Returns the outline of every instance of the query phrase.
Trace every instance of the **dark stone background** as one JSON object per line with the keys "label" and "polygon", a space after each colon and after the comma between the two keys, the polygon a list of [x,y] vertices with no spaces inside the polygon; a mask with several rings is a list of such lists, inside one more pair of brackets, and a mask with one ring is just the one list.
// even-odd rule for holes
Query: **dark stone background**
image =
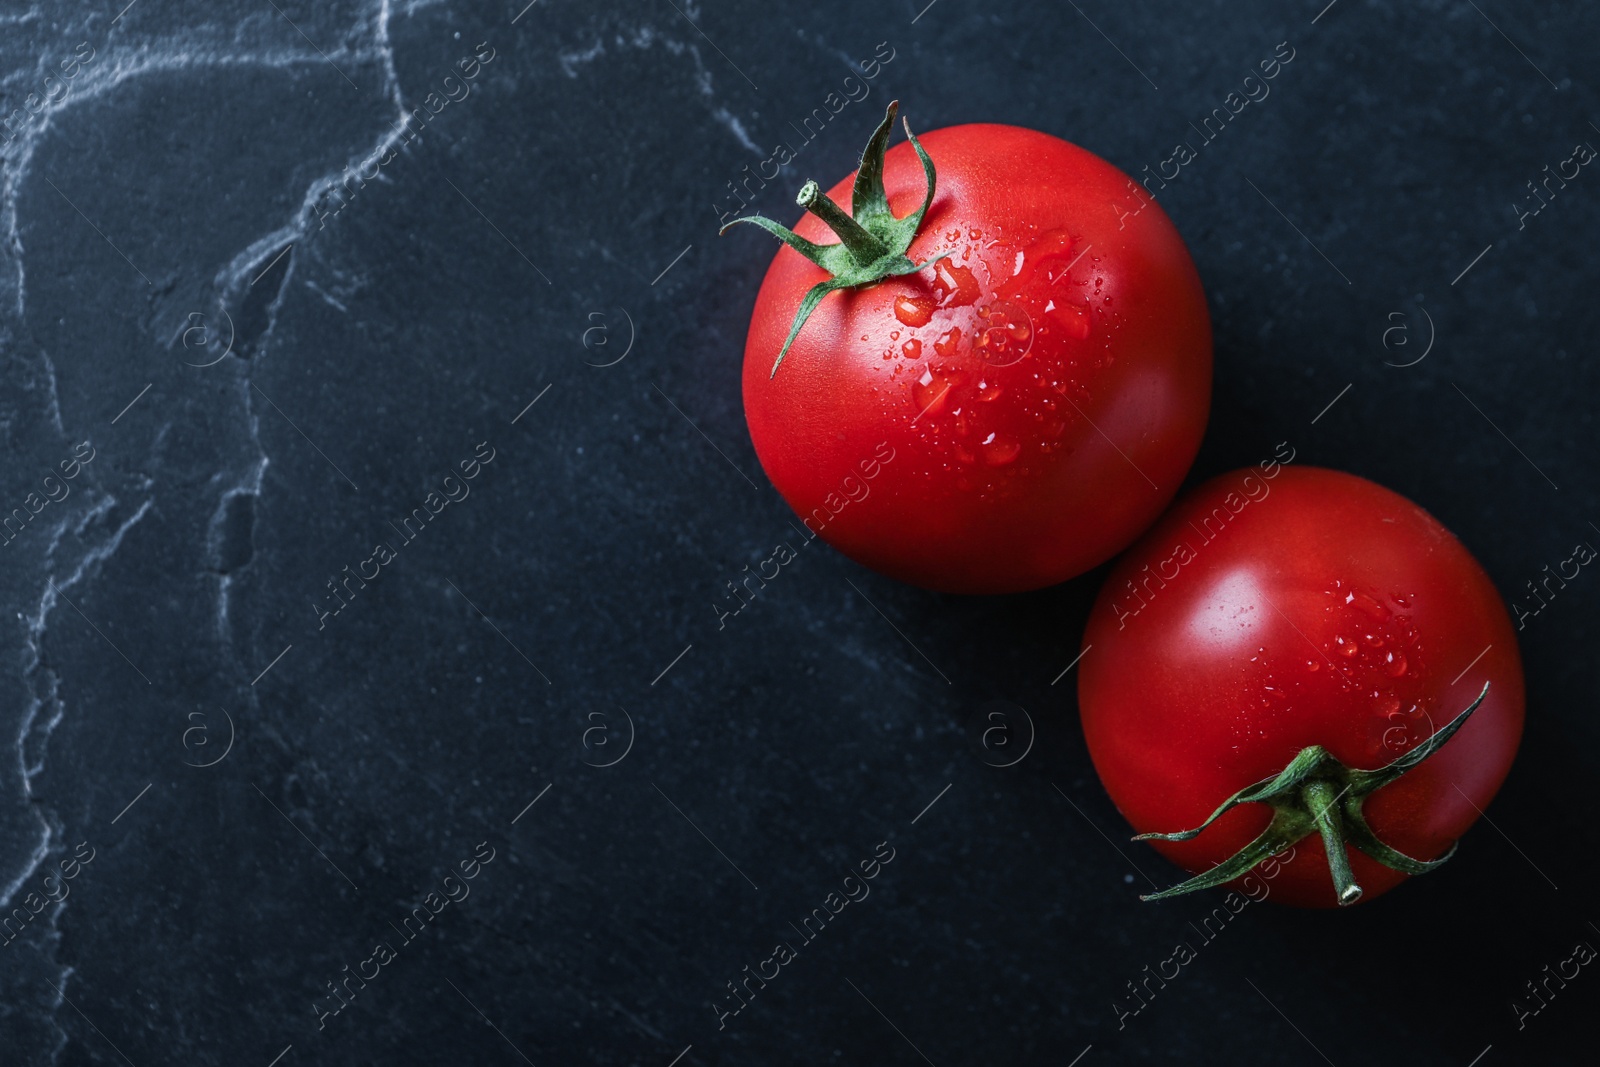
{"label": "dark stone background", "polygon": [[[678,0],[464,4],[395,0],[139,0],[21,4],[0,13],[0,76],[8,115],[83,41],[95,57],[4,145],[0,256],[0,511],[10,512],[83,440],[96,458],[0,555],[8,650],[0,727],[17,754],[0,765],[0,887],[15,906],[84,841],[95,857],[0,956],[0,1063],[642,1064],[807,1064],[1591,1064],[1598,976],[1585,971],[1519,1032],[1511,1001],[1582,939],[1600,945],[1591,886],[1597,576],[1586,571],[1522,633],[1530,699],[1526,743],[1504,791],[1449,866],[1369,907],[1326,915],[1253,905],[1121,1031],[1112,1006],[1216,901],[1140,905],[1135,891],[1178,874],[1128,834],[1094,777],[1075,720],[1071,662],[1100,573],[1030,596],[960,599],[893,584],[815,544],[721,633],[712,608],[724,582],[790,535],[790,511],[762,477],[742,421],[738,383],[744,327],[773,244],[754,232],[716,239],[724,189],[886,40],[894,52],[867,101],[849,106],[754,205],[784,217],[800,180],[844,175],[891,94],[919,129],[979,120],[1023,124],[1071,139],[1132,172],[1156,163],[1283,41],[1296,58],[1161,195],[1206,280],[1216,330],[1216,403],[1195,480],[1295,446],[1302,461],[1352,469],[1416,499],[1460,535],[1509,598],[1597,531],[1594,239],[1600,179],[1587,170],[1526,225],[1527,183],[1599,136],[1593,48],[1600,12],[1578,3],[1364,2],[1006,5],[945,1],[796,5]],[[358,560],[485,440],[496,459],[347,609],[316,627],[326,580]],[[893,863],[724,1030],[710,1005],[885,840]],[[313,1005],[482,841],[496,858],[323,1030]],[[466,99],[449,105],[334,216],[321,192],[375,149],[481,40],[496,50]],[[1005,770],[978,746],[972,717],[992,699],[1025,708],[1038,733],[1028,758]]]}

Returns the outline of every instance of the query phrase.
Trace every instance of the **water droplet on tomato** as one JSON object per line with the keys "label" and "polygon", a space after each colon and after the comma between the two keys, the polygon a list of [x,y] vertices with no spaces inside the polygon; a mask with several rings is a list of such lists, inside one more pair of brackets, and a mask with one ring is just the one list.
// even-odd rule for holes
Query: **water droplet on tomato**
{"label": "water droplet on tomato", "polygon": [[1070,305],[1057,305],[1050,312],[1053,320],[1068,336],[1080,340],[1086,340],[1092,331],[1088,308]]}
{"label": "water droplet on tomato", "polygon": [[936,375],[928,368],[915,383],[912,390],[912,397],[919,411],[925,414],[937,412],[945,406],[950,391],[959,380],[957,376]]}
{"label": "water droplet on tomato", "polygon": [[935,273],[934,288],[940,307],[955,307],[971,305],[981,296],[981,289],[977,280],[969,268],[943,260],[934,266]]}
{"label": "water droplet on tomato", "polygon": [[905,342],[901,349],[903,355],[908,359],[917,359],[921,356],[922,345],[919,340],[914,338]]}
{"label": "water droplet on tomato", "polygon": [[1021,449],[1020,443],[1009,437],[996,433],[990,433],[980,445],[985,462],[992,466],[1002,466],[1012,463],[1020,453]]}
{"label": "water droplet on tomato", "polygon": [[998,302],[979,310],[980,319],[974,339],[979,357],[992,366],[1007,366],[1017,363],[1030,352],[1034,332],[1031,318],[1022,307],[1004,302]]}
{"label": "water droplet on tomato", "polygon": [[920,327],[929,321],[935,308],[935,303],[931,298],[902,294],[895,299],[894,306],[896,318],[905,325],[912,327]]}
{"label": "water droplet on tomato", "polygon": [[1404,655],[1389,651],[1386,658],[1387,672],[1392,677],[1401,677],[1407,673],[1407,661]]}
{"label": "water droplet on tomato", "polygon": [[962,332],[959,327],[953,327],[934,341],[934,347],[939,356],[949,359],[956,355]]}
{"label": "water droplet on tomato", "polygon": [[1364,594],[1356,594],[1352,603],[1371,618],[1379,620],[1387,619],[1391,614],[1383,605],[1371,596]]}

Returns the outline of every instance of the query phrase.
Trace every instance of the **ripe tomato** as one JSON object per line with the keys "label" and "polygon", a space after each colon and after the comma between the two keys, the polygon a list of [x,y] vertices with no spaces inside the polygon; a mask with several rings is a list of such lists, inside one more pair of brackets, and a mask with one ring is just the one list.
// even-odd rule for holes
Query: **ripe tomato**
{"label": "ripe tomato", "polygon": [[[760,288],[748,333],[743,374],[744,406],[755,449],[770,480],[812,531],[864,565],[910,583],[947,592],[994,593],[1040,588],[1078,575],[1127,546],[1167,505],[1195,456],[1209,412],[1211,328],[1202,287],[1188,251],[1165,213],[1123,172],[1081,148],[1042,133],[1005,125],[970,125],[934,130],[920,140],[931,160],[924,166],[913,139],[883,153],[896,111],[893,104],[864,156],[850,217],[832,203],[852,191],[848,177],[823,196],[808,182],[802,201],[811,209],[792,233],[766,219],[746,218],[795,243],[778,251]],[[850,243],[857,228],[889,238],[880,271]],[[832,272],[856,287],[824,292],[807,319],[801,304]]]}
{"label": "ripe tomato", "polygon": [[[1307,776],[1266,803],[1239,803],[1189,840],[1156,842],[1163,855],[1192,872],[1208,872],[1242,853],[1277,814],[1301,819],[1289,829],[1310,835],[1271,883],[1273,898],[1303,906],[1330,906],[1384,893],[1408,875],[1372,858],[1374,854],[1415,874],[1445,855],[1493,797],[1512,764],[1523,724],[1523,682],[1516,639],[1503,603],[1481,566],[1437,520],[1407,499],[1364,479],[1331,470],[1287,467],[1274,460],[1209,481],[1184,498],[1114,570],[1090,615],[1079,682],[1082,723],[1094,765],[1117,806],[1137,831],[1168,833],[1196,828],[1235,793],[1279,774],[1313,745],[1326,751]],[[1332,850],[1314,817],[1321,809],[1348,843]],[[1375,770],[1399,759],[1403,765],[1380,776],[1348,775],[1339,767]],[[1487,693],[1454,735],[1448,728],[1488,685]],[[1329,866],[1329,855],[1349,858],[1349,881]]]}

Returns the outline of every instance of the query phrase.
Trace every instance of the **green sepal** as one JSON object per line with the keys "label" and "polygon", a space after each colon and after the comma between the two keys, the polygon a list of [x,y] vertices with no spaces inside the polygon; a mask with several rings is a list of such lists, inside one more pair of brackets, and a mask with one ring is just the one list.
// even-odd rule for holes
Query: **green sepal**
{"label": "green sepal", "polygon": [[1487,682],[1476,699],[1464,710],[1442,728],[1436,731],[1428,740],[1384,767],[1374,770],[1355,770],[1350,773],[1350,779],[1354,792],[1364,795],[1390,783],[1434,753],[1453,736],[1480,705],[1488,694],[1489,686]]}
{"label": "green sepal", "polygon": [[848,283],[837,278],[819,283],[805,294],[782,349],[773,366],[769,378],[775,375],[777,368],[806,321],[824,297],[833,291],[846,287]]}
{"label": "green sepal", "polygon": [[1378,839],[1365,820],[1360,798],[1347,798],[1344,804],[1344,827],[1350,843],[1373,859],[1390,868],[1411,875],[1426,873],[1437,868],[1453,856],[1458,846],[1454,843],[1443,857],[1430,861],[1417,860],[1392,848]]}
{"label": "green sepal", "polygon": [[724,225],[719,232],[719,236],[734,226],[743,223],[754,224],[776,236],[796,251],[836,276],[854,268],[854,262],[844,244],[820,245],[801,237],[790,229],[773,220],[760,216],[741,216]]}
{"label": "green sepal", "polygon": [[[1238,852],[1213,868],[1165,890],[1139,896],[1141,901],[1155,901],[1222,885],[1241,877],[1263,861],[1284,851],[1313,831],[1315,826],[1305,819],[1304,814],[1287,806],[1275,807],[1273,819],[1262,833]],[[1181,839],[1173,835],[1141,835],[1140,839],[1154,837]]]}
{"label": "green sepal", "polygon": [[926,182],[926,193],[923,203],[917,210],[900,222],[901,226],[907,230],[906,246],[909,247],[910,241],[920,228],[922,222],[934,199],[936,188],[936,171],[932,161],[920,142],[911,131],[907,120],[902,119],[902,123],[908,138],[922,165]]}
{"label": "green sepal", "polygon": [[880,226],[884,221],[895,222],[889,207],[883,182],[883,170],[884,158],[897,110],[897,102],[891,102],[883,119],[875,130],[863,152],[852,192],[852,214],[856,221],[869,228],[875,224]]}

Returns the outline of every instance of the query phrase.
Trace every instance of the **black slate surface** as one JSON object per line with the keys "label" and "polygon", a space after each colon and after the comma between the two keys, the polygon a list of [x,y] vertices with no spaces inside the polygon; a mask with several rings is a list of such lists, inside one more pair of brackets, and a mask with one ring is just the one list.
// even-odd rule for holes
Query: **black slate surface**
{"label": "black slate surface", "polygon": [[[1507,598],[1600,530],[1594,457],[1597,178],[1586,169],[1535,215],[1527,184],[1599,137],[1594,50],[1600,13],[1574,2],[1072,4],[644,2],[626,4],[259,0],[17,1],[0,13],[0,230],[0,511],[21,506],[63,462],[76,474],[0,551],[7,649],[0,714],[0,890],[11,910],[66,863],[65,892],[0,947],[0,1064],[381,1064],[1474,1064],[1591,1064],[1597,977],[1585,969],[1517,1025],[1528,982],[1600,938],[1591,888],[1597,577],[1586,572],[1525,627],[1528,734],[1506,789],[1448,867],[1372,905],[1333,915],[1251,905],[1134,1016],[1127,986],[1169,956],[1216,900],[1140,905],[1136,890],[1177,873],[1128,834],[1094,777],[1076,726],[1071,663],[1099,573],[1031,596],[964,599],[881,580],[816,543],[723,631],[714,624],[722,584],[789,534],[790,512],[762,476],[742,421],[738,383],[745,323],[773,246],[756,235],[715,238],[732,182],[886,41],[882,71],[754,204],[781,215],[800,180],[843,176],[891,96],[921,129],[977,120],[1022,124],[1074,140],[1133,173],[1155,167],[1283,41],[1293,61],[1159,196],[1191,247],[1211,299],[1217,359],[1215,412],[1193,480],[1257,460],[1288,439],[1305,461],[1357,471],[1418,500],[1478,553]],[[735,1016],[727,991],[873,853],[892,854],[877,879]],[[474,454],[494,458],[334,616],[329,588]],[[992,700],[1034,744],[1019,764],[978,744]],[[394,952],[346,1008],[328,990],[382,943]],[[400,925],[431,892],[440,911],[413,941]],[[421,107],[422,133],[395,134],[401,114]],[[470,84],[446,80],[477,56]]]}

